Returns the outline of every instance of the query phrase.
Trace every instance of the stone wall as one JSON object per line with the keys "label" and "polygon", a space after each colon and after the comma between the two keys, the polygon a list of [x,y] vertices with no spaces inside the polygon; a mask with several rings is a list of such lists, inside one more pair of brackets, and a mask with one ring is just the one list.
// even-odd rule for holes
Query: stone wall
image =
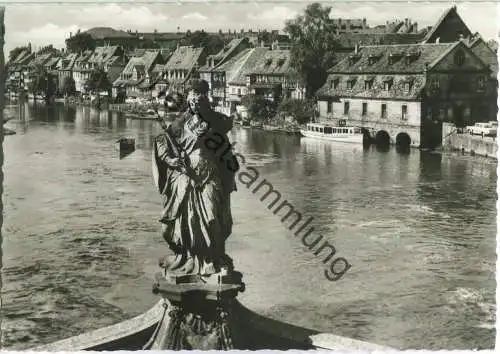
{"label": "stone wall", "polygon": [[442,146],[444,150],[459,151],[466,153],[474,154],[497,159],[498,143],[496,138],[488,137],[475,136],[468,134],[458,134],[454,125],[449,123],[443,123],[443,137]]}

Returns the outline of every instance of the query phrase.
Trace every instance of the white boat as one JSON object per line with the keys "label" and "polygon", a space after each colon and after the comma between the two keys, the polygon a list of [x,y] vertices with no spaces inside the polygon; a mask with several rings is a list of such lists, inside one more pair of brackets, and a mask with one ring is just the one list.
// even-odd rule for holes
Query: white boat
{"label": "white boat", "polygon": [[316,123],[308,123],[305,127],[300,130],[301,134],[305,137],[326,140],[352,143],[363,144],[363,133],[360,127],[344,126],[335,126],[326,124]]}

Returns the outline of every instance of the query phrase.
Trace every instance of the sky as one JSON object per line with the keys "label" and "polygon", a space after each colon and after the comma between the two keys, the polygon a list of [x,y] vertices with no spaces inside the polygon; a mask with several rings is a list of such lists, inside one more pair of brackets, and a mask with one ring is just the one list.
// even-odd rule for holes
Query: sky
{"label": "sky", "polygon": [[[58,48],[64,48],[64,40],[79,29],[84,30],[99,26],[104,26],[127,30],[150,31],[156,29],[160,32],[176,31],[179,26],[181,31],[203,29],[207,31],[251,29],[282,29],[286,20],[294,17],[303,11],[309,2],[280,2],[272,1],[262,2],[218,3],[214,0],[200,0],[188,3],[182,2],[157,4],[123,2],[119,3],[84,4],[68,0],[64,3],[24,4],[14,4],[10,2],[6,5],[5,22],[6,29],[5,44],[6,52],[20,45],[26,45],[29,41],[35,47],[51,44]],[[419,28],[433,25],[445,10],[454,5],[454,2],[399,2],[383,2],[337,1],[324,4],[332,7],[331,16],[335,18],[366,18],[369,26],[383,24],[391,20],[409,18],[414,22],[418,22]],[[472,32],[479,32],[487,40],[498,37],[500,24],[499,5],[493,2],[461,2],[456,4],[459,13]]]}

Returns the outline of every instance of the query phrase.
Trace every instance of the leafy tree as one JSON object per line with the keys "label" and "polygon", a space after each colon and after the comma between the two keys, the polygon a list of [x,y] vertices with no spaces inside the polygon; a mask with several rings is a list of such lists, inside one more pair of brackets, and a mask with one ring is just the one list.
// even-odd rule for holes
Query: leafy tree
{"label": "leafy tree", "polygon": [[75,81],[72,76],[68,76],[64,79],[61,91],[62,92],[64,96],[71,96],[75,94],[76,90]]}
{"label": "leafy tree", "polygon": [[82,52],[86,50],[94,50],[96,46],[95,41],[90,34],[86,33],[81,33],[79,32],[73,36],[69,38],[65,41],[68,52]]}
{"label": "leafy tree", "polygon": [[85,84],[85,89],[93,93],[96,93],[105,91],[109,93],[112,87],[106,72],[101,68],[92,71],[89,78]]}
{"label": "leafy tree", "polygon": [[276,110],[277,106],[276,103],[265,98],[260,96],[250,94],[250,95],[243,96],[241,102],[248,110],[249,117],[253,120],[257,121],[266,122],[270,121],[276,114]]}
{"label": "leafy tree", "polygon": [[219,35],[213,34],[209,34],[204,31],[198,30],[188,34],[183,40],[181,44],[196,47],[204,47],[208,54],[214,54],[220,51],[224,46],[224,40]]}
{"label": "leafy tree", "polygon": [[38,50],[37,54],[39,55],[46,54],[50,53],[58,55],[60,54],[60,51],[58,49],[54,48],[52,44],[51,45],[45,46]]}
{"label": "leafy tree", "polygon": [[309,122],[314,117],[316,109],[314,100],[284,99],[279,105],[277,109],[279,115],[284,117],[291,116],[294,118],[297,123],[302,124]]}
{"label": "leafy tree", "polygon": [[56,81],[56,76],[50,73],[42,66],[38,66],[33,70],[32,78],[28,87],[29,91],[33,93],[35,97],[38,95],[43,95],[45,100],[47,102],[55,95],[57,86]]}
{"label": "leafy tree", "polygon": [[291,48],[292,62],[296,70],[300,73],[306,84],[306,93],[309,97],[313,97],[316,91],[325,83],[327,75],[327,71],[335,62],[335,51],[338,47],[338,43],[334,36],[334,29],[333,22],[330,18],[331,7],[322,7],[322,5],[317,3],[312,3],[306,7],[304,14],[299,15],[294,19],[286,21],[285,31],[289,34],[292,43]]}

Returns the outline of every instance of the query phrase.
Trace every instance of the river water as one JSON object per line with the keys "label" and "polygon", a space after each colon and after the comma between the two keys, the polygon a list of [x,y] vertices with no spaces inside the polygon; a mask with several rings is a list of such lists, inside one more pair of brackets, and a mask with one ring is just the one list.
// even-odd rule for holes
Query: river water
{"label": "river water", "polygon": [[[478,157],[432,154],[412,150],[408,153],[399,153],[392,148],[386,152],[327,142],[318,142],[256,130],[234,128],[230,139],[237,142],[235,149],[298,210],[314,218],[314,226],[353,267],[337,282],[325,279],[322,259],[315,257],[258,198],[242,185],[232,198],[235,225],[228,243],[228,252],[234,259],[236,268],[243,272],[247,290],[238,297],[249,308],[262,314],[294,324],[403,349],[493,349],[495,333],[496,162]],[[4,143],[5,159],[2,295],[2,346],[12,349],[24,349],[115,323],[141,313],[151,307],[157,299],[151,294],[152,276],[158,271],[157,260],[167,251],[159,234],[160,199],[152,183],[150,158],[153,138],[160,130],[156,122],[128,120],[115,113],[99,112],[89,108],[26,106],[8,106],[4,112],[11,120],[6,126],[17,131],[17,135],[7,136]],[[135,137],[137,151],[120,160],[113,143],[122,136]]]}

